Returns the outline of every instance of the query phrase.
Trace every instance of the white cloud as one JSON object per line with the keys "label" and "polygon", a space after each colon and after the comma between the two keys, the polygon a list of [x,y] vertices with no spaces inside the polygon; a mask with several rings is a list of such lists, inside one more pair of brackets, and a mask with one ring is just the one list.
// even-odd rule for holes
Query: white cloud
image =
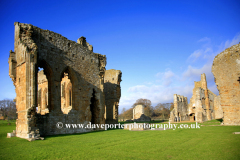
{"label": "white cloud", "polygon": [[[165,72],[160,72],[155,75],[157,84],[162,84],[157,86],[154,82],[148,83],[143,83],[146,85],[136,85],[128,89],[128,96],[124,96],[121,98],[119,106],[121,111],[123,107],[128,109],[134,104],[137,99],[142,98],[150,99],[154,107],[158,103],[168,103],[173,102],[173,95],[175,94],[182,95],[186,97],[190,100],[194,86],[194,81],[199,81],[201,78],[201,74],[205,73],[206,75],[208,87],[212,92],[218,95],[218,91],[215,84],[213,75],[211,71],[212,63],[215,56],[225,49],[240,42],[240,33],[238,33],[232,40],[228,40],[216,48],[212,47],[211,43],[211,39],[207,37],[202,38],[197,42],[204,42],[203,46],[192,53],[187,59],[188,65],[184,72],[175,73],[169,68],[166,69]],[[178,76],[177,75],[181,75],[182,77]],[[190,62],[195,62],[194,64]],[[180,84],[177,82],[181,82]]]}
{"label": "white cloud", "polygon": [[219,54],[220,53],[226,49],[230,47],[239,43],[240,43],[240,33],[237,33],[232,40],[227,40],[226,42],[222,42],[218,47],[218,49],[215,53],[215,55]]}
{"label": "white cloud", "polygon": [[199,79],[200,75],[204,73],[205,73],[208,80],[213,80],[213,76],[211,71],[212,63],[208,63],[206,64],[200,68],[196,68],[190,65],[189,65],[187,70],[183,73],[183,80],[187,80],[186,79],[190,80],[194,80]]}
{"label": "white cloud", "polygon": [[[121,97],[120,103],[119,106],[119,110],[122,110],[122,108],[130,108],[136,101],[138,99],[142,98],[151,100],[153,106],[154,106],[159,103],[169,103],[173,102],[173,95],[176,94],[182,95],[190,97],[192,95],[193,83],[185,86],[182,86],[184,85],[176,87],[174,86],[167,87],[159,85],[153,85],[149,86],[141,85],[137,85],[129,88],[128,92],[129,94],[129,96],[125,96]],[[142,90],[140,89],[144,89],[144,91]]]}
{"label": "white cloud", "polygon": [[239,43],[240,41],[240,33],[239,33],[230,41],[231,40],[227,40],[225,43],[224,49],[231,47],[231,46]]}
{"label": "white cloud", "polygon": [[195,62],[202,54],[203,56],[203,50],[198,50],[194,51],[188,58],[187,61],[190,62]]}
{"label": "white cloud", "polygon": [[196,50],[188,57],[187,62],[190,63],[195,63],[197,61],[202,60],[206,59],[204,60],[210,60],[208,59],[212,60],[213,54],[213,48],[211,43],[211,39],[207,37],[205,37],[201,39],[197,42],[204,42],[201,48],[197,50]]}
{"label": "white cloud", "polygon": [[198,41],[198,42],[202,42],[202,46],[201,48],[196,50],[191,54],[190,55],[187,59],[187,62],[190,63],[195,63],[201,61],[206,60],[206,62],[203,63],[207,63],[207,61],[214,61],[213,60],[213,59],[215,55],[212,43],[211,44],[211,39],[207,37],[205,37],[199,40]]}
{"label": "white cloud", "polygon": [[168,67],[165,72],[160,72],[155,75],[157,78],[161,78],[156,81],[158,82],[162,82],[164,86],[168,86],[172,84],[174,78],[176,78],[176,76]]}
{"label": "white cloud", "polygon": [[150,89],[146,86],[144,85],[135,85],[137,86],[130,87],[128,90],[128,92],[135,92],[140,93],[144,93]]}
{"label": "white cloud", "polygon": [[200,42],[211,42],[211,39],[207,37],[203,37],[205,38],[201,38],[200,40],[197,41]]}
{"label": "white cloud", "polygon": [[169,70],[165,72],[164,75],[164,79],[168,79],[173,77],[174,75],[174,73],[170,70]]}
{"label": "white cloud", "polygon": [[204,52],[204,53],[208,53],[211,52],[209,53],[213,52],[213,49],[209,47],[207,47]]}

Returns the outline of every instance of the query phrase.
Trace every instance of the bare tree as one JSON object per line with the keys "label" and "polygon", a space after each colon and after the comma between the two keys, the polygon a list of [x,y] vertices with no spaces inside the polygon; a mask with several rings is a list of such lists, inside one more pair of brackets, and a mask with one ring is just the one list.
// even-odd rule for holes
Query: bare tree
{"label": "bare tree", "polygon": [[123,111],[125,112],[121,111],[123,112],[120,117],[124,119],[124,120],[127,119],[132,119],[133,115],[133,108],[130,108],[130,109]]}
{"label": "bare tree", "polygon": [[137,100],[136,101],[132,106],[132,107],[136,107],[134,106],[141,104],[145,106],[146,107],[150,107],[152,105],[150,100],[141,98]]}
{"label": "bare tree", "polygon": [[126,110],[126,108],[123,108],[121,112],[122,115]]}
{"label": "bare tree", "polygon": [[118,117],[119,119],[124,121],[125,117],[124,116],[125,111],[126,113],[126,108],[123,108],[121,112]]}
{"label": "bare tree", "polygon": [[159,103],[155,106],[154,111],[154,116],[159,117],[161,117],[161,119],[164,119],[169,117],[170,113],[171,103]]}
{"label": "bare tree", "polygon": [[2,115],[6,118],[7,116],[8,120],[12,119],[16,119],[17,117],[16,109],[16,105],[14,101],[9,99],[3,99],[5,100],[0,100],[0,110],[2,111]]}
{"label": "bare tree", "polygon": [[160,117],[162,115],[162,111],[164,107],[165,106],[161,103],[159,103],[155,106],[154,111],[156,117]]}

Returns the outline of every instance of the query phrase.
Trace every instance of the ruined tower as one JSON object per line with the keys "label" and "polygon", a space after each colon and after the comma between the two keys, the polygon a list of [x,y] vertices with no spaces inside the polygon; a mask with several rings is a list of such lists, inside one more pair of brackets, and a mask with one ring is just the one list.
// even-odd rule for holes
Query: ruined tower
{"label": "ruined tower", "polygon": [[174,94],[174,109],[170,112],[170,116],[169,121],[172,122],[178,122],[186,120],[188,120],[188,104],[187,97],[185,97],[180,95]]}
{"label": "ruined tower", "polygon": [[201,80],[196,82],[194,82],[193,96],[192,97],[190,100],[189,106],[189,110],[190,120],[193,121],[201,122],[214,119],[214,103],[216,96],[215,94],[210,91],[207,87],[207,85],[206,76],[205,73],[201,74]]}
{"label": "ruined tower", "polygon": [[119,102],[121,95],[121,90],[120,85],[122,73],[120,70],[116,70],[112,69],[111,70],[107,70],[105,71],[104,82],[105,103],[106,110],[105,114],[106,124],[114,124],[118,123],[118,108]]}
{"label": "ruined tower", "polygon": [[187,97],[182,96],[175,94],[174,95],[174,109],[170,112],[170,116],[169,120],[170,122],[177,121],[177,122],[182,121],[190,121],[203,122],[209,120],[215,119],[215,112],[217,113],[217,117],[221,119],[221,115],[222,111],[220,106],[219,105],[219,98],[207,88],[206,74],[205,76],[204,72],[202,75],[201,73],[201,80],[197,82],[194,82],[193,94],[190,100],[190,102],[188,105],[187,98]]}
{"label": "ruined tower", "polygon": [[206,75],[205,74],[201,74],[201,79],[202,87],[204,91],[205,102],[207,115],[207,120],[211,120],[211,113],[210,108],[209,95],[207,86]]}

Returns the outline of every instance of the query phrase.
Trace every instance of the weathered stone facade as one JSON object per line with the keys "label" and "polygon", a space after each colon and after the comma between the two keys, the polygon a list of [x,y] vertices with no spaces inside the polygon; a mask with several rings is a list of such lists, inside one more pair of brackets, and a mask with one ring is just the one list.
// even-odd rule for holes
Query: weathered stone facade
{"label": "weathered stone facade", "polygon": [[174,108],[170,113],[170,117],[169,121],[172,122],[178,122],[186,120],[189,120],[188,113],[188,104],[187,97],[182,96],[180,95],[174,94]]}
{"label": "weathered stone facade", "polygon": [[214,114],[214,102],[216,95],[210,91],[207,87],[206,75],[204,73],[202,74],[201,75],[201,81],[195,82],[195,86],[193,90],[193,95],[191,99],[190,98],[189,108],[190,121],[195,121],[200,123],[204,121],[215,119]]}
{"label": "weathered stone facade", "polygon": [[219,95],[215,97],[214,102],[214,113],[215,119],[222,119],[223,117],[223,113],[222,106],[220,104],[220,95]]}
{"label": "weathered stone facade", "polygon": [[213,62],[212,68],[212,72],[215,78],[215,80],[217,87],[219,91],[220,98],[220,102],[223,112],[223,124],[226,125],[240,125],[240,44],[237,44],[227,49],[216,56]]}
{"label": "weathered stone facade", "polygon": [[138,122],[145,121],[151,121],[151,118],[145,115],[144,112],[144,105],[140,104],[136,105],[133,109],[133,121],[140,121]]}
{"label": "weathered stone facade", "polygon": [[142,105],[136,105],[133,109],[133,119],[137,119],[140,118],[143,113],[144,115],[144,106]]}
{"label": "weathered stone facade", "polygon": [[174,97],[174,109],[171,111],[170,116],[170,122],[178,121],[195,121],[200,123],[209,120],[216,119],[215,116],[215,111],[217,114],[217,118],[222,118],[221,115],[222,111],[219,102],[219,98],[207,88],[206,74],[205,76],[204,72],[201,76],[201,81],[195,82],[194,81],[195,85],[193,90],[193,94],[189,104],[187,104],[187,98],[183,96],[180,96],[175,94]]}
{"label": "weathered stone facade", "polygon": [[[106,60],[106,56],[99,54],[93,52],[93,47],[87,43],[85,37],[82,37],[77,40],[78,43],[67,39],[59,34],[33,26],[29,24],[15,23],[15,39],[14,52],[10,50],[9,65],[9,74],[14,83],[16,92],[16,104],[18,116],[16,123],[16,136],[28,139],[48,135],[78,133],[92,131],[92,128],[77,128],[65,129],[67,128],[58,129],[55,125],[59,122],[73,124],[87,124],[90,122],[96,124],[104,124],[105,120],[104,116],[105,112],[104,79]],[[43,68],[43,72],[38,74],[38,68]],[[37,105],[39,108],[37,115],[36,109]],[[45,75],[45,81],[43,75]]]}
{"label": "weathered stone facade", "polygon": [[111,70],[107,70],[105,71],[104,82],[105,103],[106,110],[105,114],[106,124],[114,124],[118,123],[118,108],[119,102],[121,95],[121,90],[120,85],[122,73],[120,70],[116,70],[112,69]]}

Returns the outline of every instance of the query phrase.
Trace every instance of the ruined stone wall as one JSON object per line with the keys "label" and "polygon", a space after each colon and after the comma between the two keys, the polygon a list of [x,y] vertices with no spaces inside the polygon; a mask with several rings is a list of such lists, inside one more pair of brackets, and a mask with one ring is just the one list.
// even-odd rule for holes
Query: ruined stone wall
{"label": "ruined stone wall", "polygon": [[195,85],[193,91],[193,95],[188,106],[189,110],[188,109],[188,113],[190,116],[190,120],[192,121],[203,122],[209,120],[215,119],[214,108],[214,102],[216,95],[210,91],[207,87],[206,75],[204,74],[205,73],[201,74],[201,80],[197,82],[194,82]]}
{"label": "ruined stone wall", "polygon": [[222,107],[220,103],[220,95],[218,96],[216,96],[214,100],[214,105],[215,115],[215,119],[219,119],[223,118],[223,112]]}
{"label": "ruined stone wall", "polygon": [[217,96],[209,90],[208,90],[209,104],[210,119],[216,119],[215,116],[215,109],[214,105],[215,99]]}
{"label": "ruined stone wall", "polygon": [[198,87],[195,92],[195,94],[196,98],[194,102],[195,104],[195,121],[201,123],[202,123],[202,122],[207,120],[207,115],[205,101],[205,90],[202,88]]}
{"label": "ruined stone wall", "polygon": [[189,109],[189,114],[195,114],[195,109],[196,103],[195,105],[196,96],[196,92],[199,87],[201,87],[201,81],[197,82],[194,82],[193,94],[191,98],[190,97],[190,102],[188,106],[190,107],[188,107]]}
{"label": "ruined stone wall", "polygon": [[24,138],[29,138],[31,131],[35,130],[34,123],[36,119],[32,114],[34,114],[33,109],[36,104],[36,98],[33,96],[37,90],[36,88],[31,88],[31,86],[34,86],[37,80],[32,77],[36,74],[35,70],[35,66],[37,59],[37,46],[33,42],[33,41],[30,37],[33,31],[26,32],[26,30],[30,30],[33,28],[29,26],[28,29],[20,29],[19,25],[15,25],[15,35],[14,48],[14,52],[10,51],[9,61],[9,74],[15,86],[16,96],[17,94],[16,101],[16,106],[18,115],[18,119],[16,121],[16,126],[17,136]]}
{"label": "ruined stone wall", "polygon": [[119,70],[110,69],[105,71],[104,80],[104,86],[105,100],[105,104],[106,108],[105,115],[106,122],[107,124],[111,124],[118,123],[118,106],[121,95],[121,91],[120,84],[121,80],[122,72]]}
{"label": "ruined stone wall", "polygon": [[144,114],[144,106],[140,104],[138,105],[136,105],[133,109],[133,119],[137,119],[141,117],[142,114]]}
{"label": "ruined stone wall", "polygon": [[174,113],[175,113],[174,108],[170,113],[169,123],[170,121],[171,123],[175,121],[175,117],[176,117]]}
{"label": "ruined stone wall", "polygon": [[187,97],[182,96],[180,95],[174,94],[174,109],[171,111],[170,116],[170,122],[179,121],[177,122],[181,121],[185,121],[189,120],[188,117],[188,104]]}
{"label": "ruined stone wall", "polygon": [[[56,128],[56,122],[69,123],[78,123],[87,124],[88,122],[92,122],[101,124],[105,123],[104,112],[105,114],[105,100],[103,91],[104,85],[104,76],[106,61],[105,55],[102,55],[92,52],[92,46],[87,43],[85,38],[81,37],[78,41],[79,43],[69,40],[59,34],[33,26],[29,24],[15,23],[15,39],[14,52],[10,51],[9,64],[9,74],[13,81],[15,86],[17,95],[16,102],[18,117],[17,121],[16,134],[19,137],[26,138],[30,138],[40,134],[45,135],[75,133],[91,131],[93,129],[60,129]],[[37,77],[38,67],[43,68],[48,81],[48,105],[49,113],[44,115],[36,114],[37,101],[38,91],[37,87],[38,83]],[[72,110],[66,115],[61,110],[61,81],[64,76],[64,72],[68,73],[70,79],[72,83]]]}
{"label": "ruined stone wall", "polygon": [[174,107],[176,110],[175,109],[175,114],[179,113],[181,117],[182,116],[185,116],[187,114],[188,108],[188,104],[187,97],[186,97],[179,95],[175,94],[174,97]]}
{"label": "ruined stone wall", "polygon": [[220,103],[224,113],[223,117],[223,124],[226,125],[240,125],[240,44],[236,44],[238,45],[234,45],[217,55],[213,61],[212,70],[213,76],[214,74],[216,84],[219,91],[220,99]]}
{"label": "ruined stone wall", "polygon": [[[194,82],[195,85],[193,89],[193,94],[188,105],[187,100],[187,98],[176,94],[174,96],[174,108],[170,113],[170,122],[177,121],[192,121],[203,122],[209,120],[215,119],[215,101],[216,95],[210,91],[207,87],[206,75],[205,74],[201,74],[201,80],[197,82]],[[220,114],[220,109],[218,114]]]}

